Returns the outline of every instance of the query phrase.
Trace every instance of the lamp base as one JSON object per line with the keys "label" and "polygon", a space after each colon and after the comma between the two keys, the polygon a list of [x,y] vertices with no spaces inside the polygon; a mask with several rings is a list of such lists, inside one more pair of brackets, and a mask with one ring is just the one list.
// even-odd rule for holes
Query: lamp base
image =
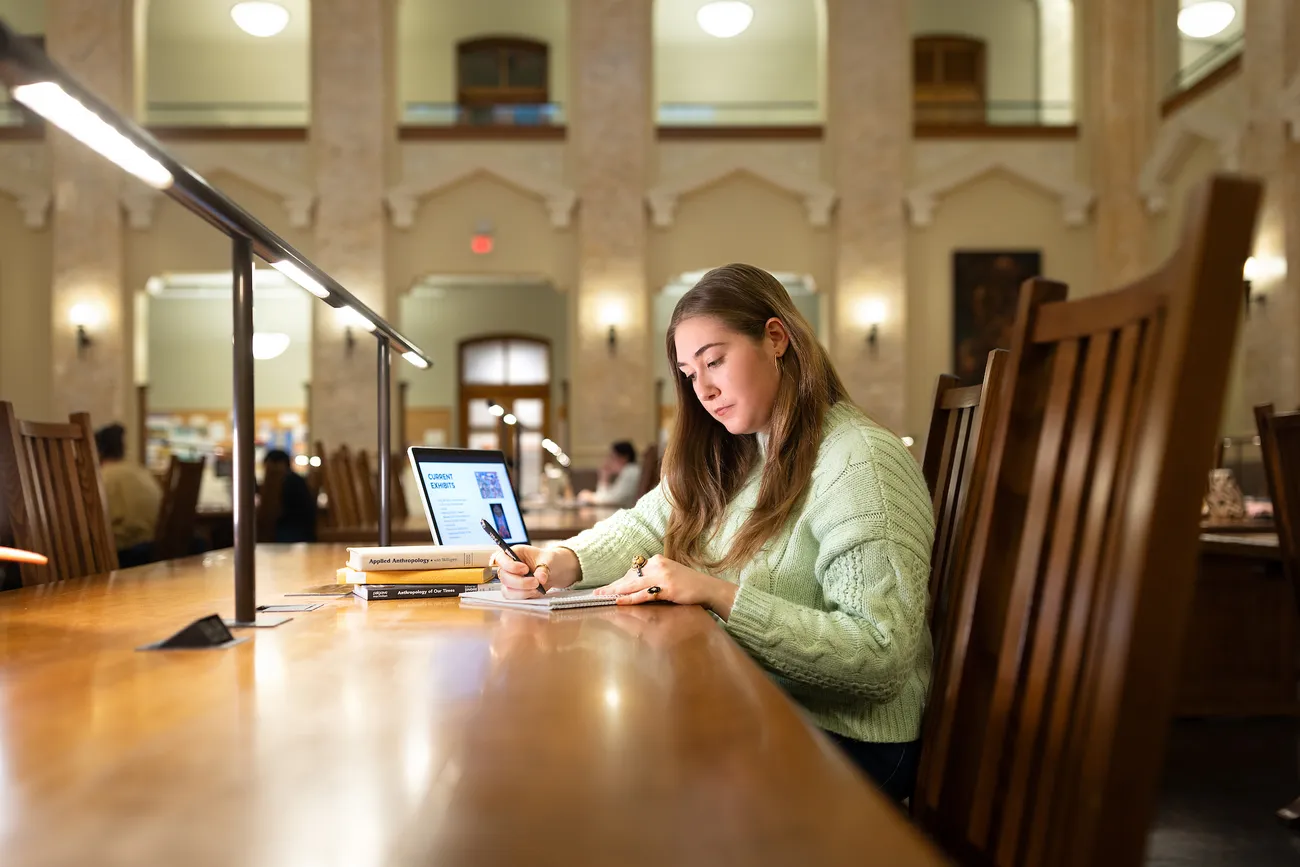
{"label": "lamp base", "polygon": [[196,620],[167,638],[136,648],[141,651],[154,650],[175,650],[222,649],[233,646],[248,640],[246,637],[236,638],[232,635],[224,621],[215,613]]}

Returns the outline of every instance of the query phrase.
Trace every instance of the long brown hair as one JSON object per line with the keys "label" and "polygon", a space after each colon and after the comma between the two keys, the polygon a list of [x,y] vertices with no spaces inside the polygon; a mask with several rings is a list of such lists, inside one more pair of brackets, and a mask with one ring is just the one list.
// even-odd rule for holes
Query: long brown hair
{"label": "long brown hair", "polygon": [[[665,537],[665,556],[694,567],[729,570],[748,562],[784,525],[808,486],[822,437],[824,417],[829,406],[847,398],[846,390],[807,320],[798,311],[782,284],[766,271],[744,264],[730,264],[711,270],[677,302],[667,333],[666,348],[670,368],[674,371],[678,410],[664,458],[665,482],[673,506]],[[769,437],[756,505],[721,560],[708,561],[703,554],[707,536],[717,532],[727,506],[746,481],[761,456],[756,436],[731,434],[710,415],[696,396],[692,384],[677,367],[675,332],[681,321],[700,316],[714,317],[730,329],[756,342],[764,337],[767,322],[775,316],[789,334],[789,346],[778,362],[780,383],[772,411]]]}

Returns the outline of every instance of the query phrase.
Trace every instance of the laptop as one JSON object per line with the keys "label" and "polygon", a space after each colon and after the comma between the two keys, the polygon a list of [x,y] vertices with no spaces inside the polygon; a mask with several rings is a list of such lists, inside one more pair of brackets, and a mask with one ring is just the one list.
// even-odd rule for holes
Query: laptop
{"label": "laptop", "polygon": [[497,450],[439,448],[417,446],[408,448],[408,456],[418,484],[424,509],[434,541],[438,544],[479,546],[493,544],[479,522],[486,518],[509,545],[531,544],[519,504],[508,472],[504,452]]}

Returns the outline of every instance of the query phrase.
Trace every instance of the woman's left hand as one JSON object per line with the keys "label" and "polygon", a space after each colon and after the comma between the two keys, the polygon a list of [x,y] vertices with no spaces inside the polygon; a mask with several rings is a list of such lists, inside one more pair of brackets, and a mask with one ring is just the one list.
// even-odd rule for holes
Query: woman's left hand
{"label": "woman's left hand", "polygon": [[[724,619],[729,615],[738,587],[733,584],[699,572],[656,554],[640,569],[640,575],[634,567],[622,578],[594,591],[594,595],[618,595],[618,605],[633,605],[656,601],[663,601],[686,605],[697,604],[710,609]],[[656,587],[658,592],[651,594],[650,589]]]}

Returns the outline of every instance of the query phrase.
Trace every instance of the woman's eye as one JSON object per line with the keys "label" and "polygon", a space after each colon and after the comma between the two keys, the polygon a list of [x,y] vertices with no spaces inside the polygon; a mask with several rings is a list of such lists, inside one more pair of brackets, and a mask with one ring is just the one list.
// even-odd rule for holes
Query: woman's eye
{"label": "woman's eye", "polygon": [[724,359],[720,358],[715,360],[708,363],[706,367],[713,368],[718,366],[722,363]]}

